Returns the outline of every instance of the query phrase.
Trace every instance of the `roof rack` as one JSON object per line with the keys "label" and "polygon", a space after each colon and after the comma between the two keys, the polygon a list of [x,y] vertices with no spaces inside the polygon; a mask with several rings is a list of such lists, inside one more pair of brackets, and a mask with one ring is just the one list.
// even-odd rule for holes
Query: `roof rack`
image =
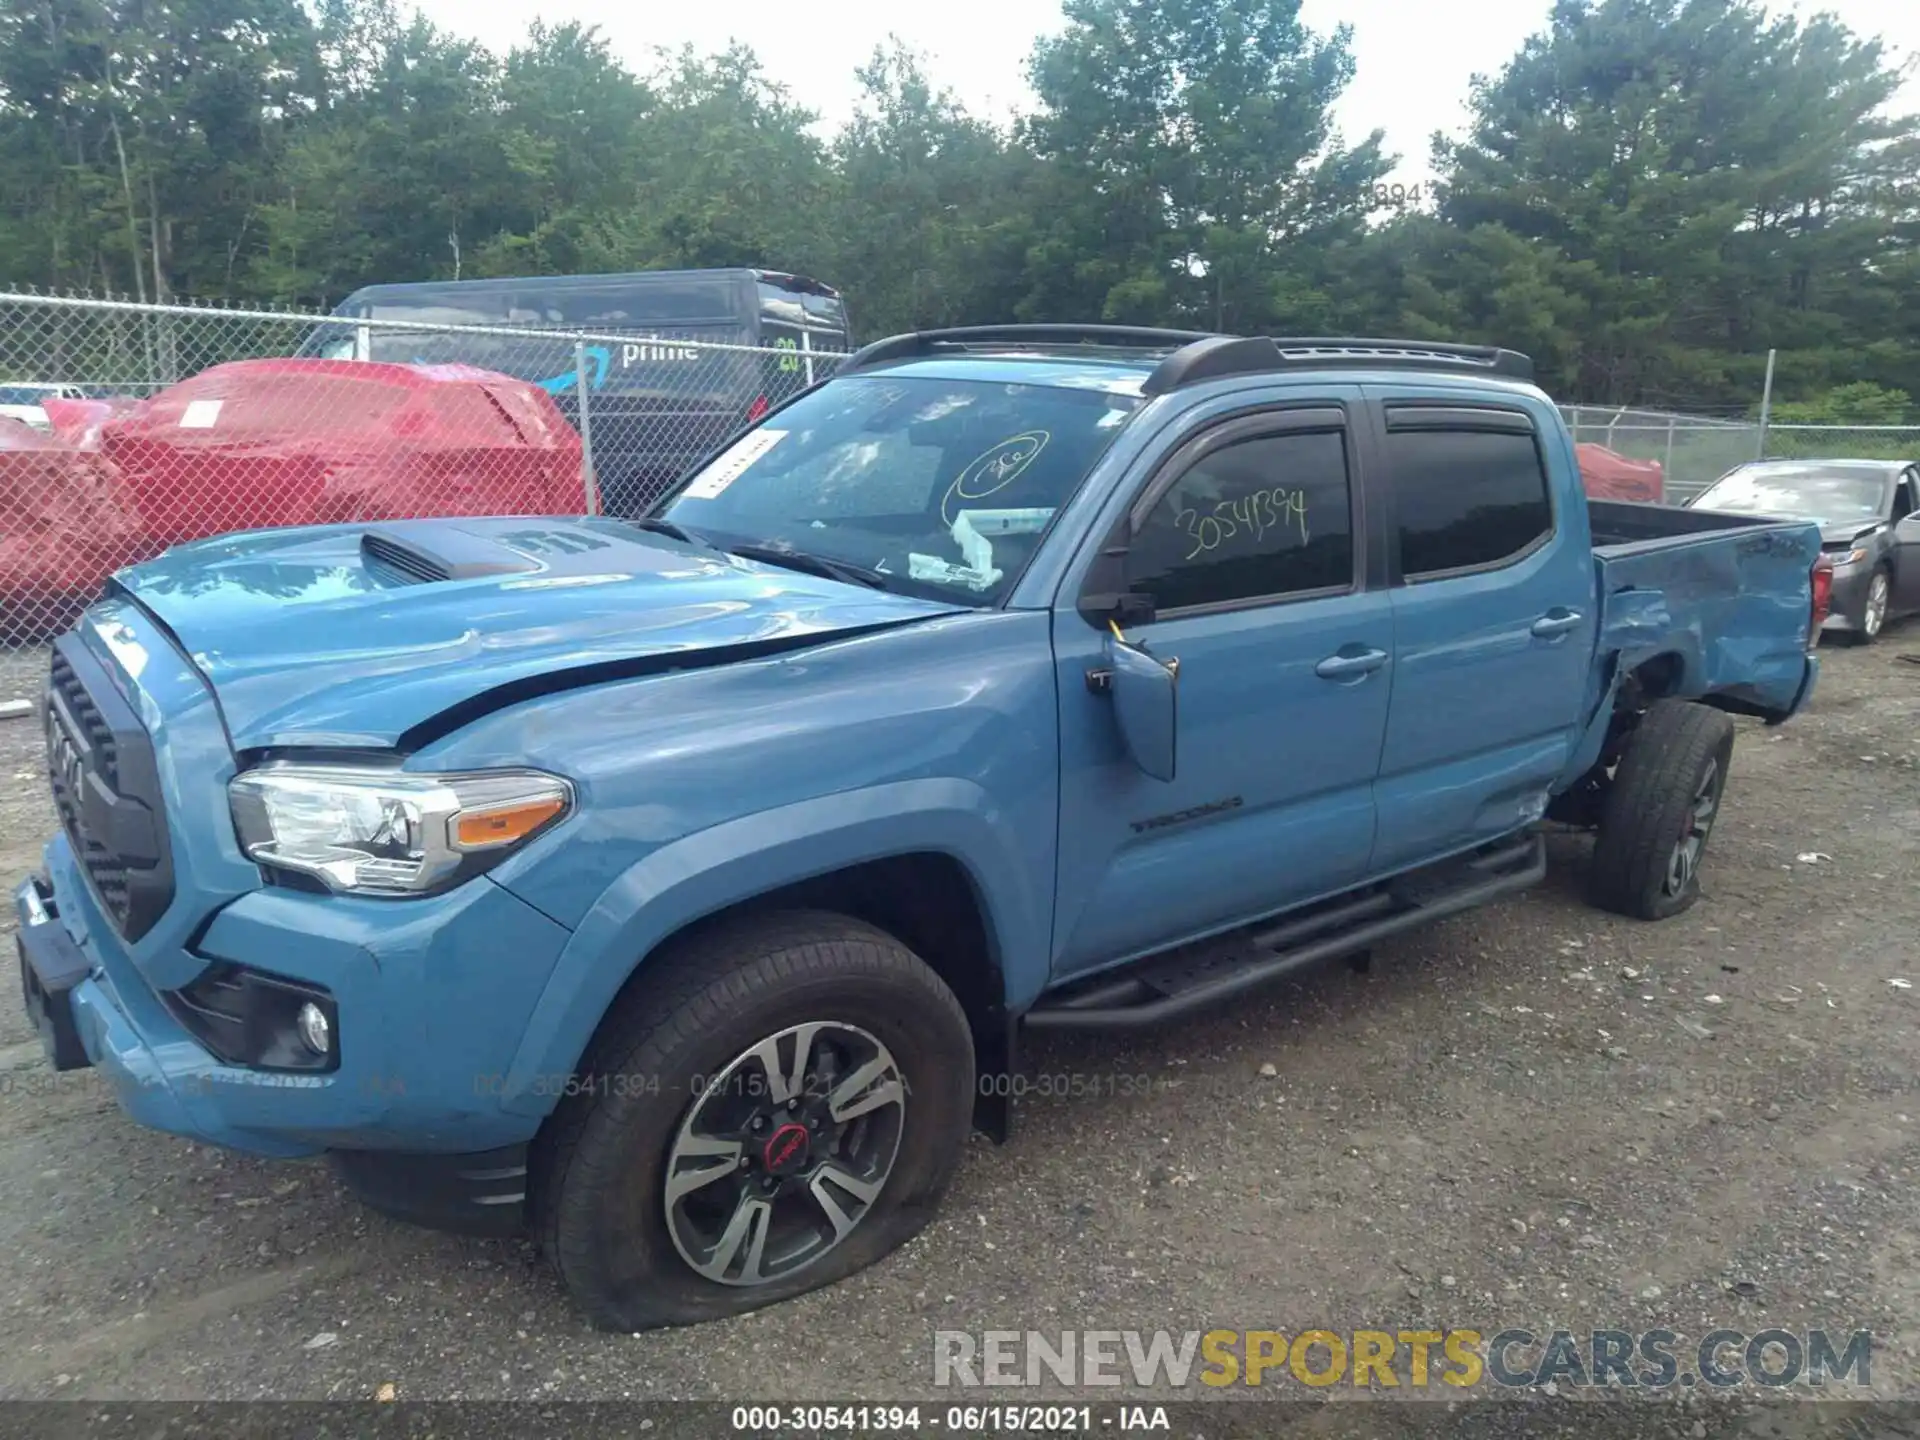
{"label": "roof rack", "polygon": [[896,361],[930,355],[944,349],[964,349],[969,346],[994,345],[1034,348],[1083,345],[1122,348],[1173,350],[1212,337],[1206,332],[1098,324],[1014,324],[993,326],[959,327],[904,333],[876,341],[855,352],[834,371],[838,376]]}
{"label": "roof rack", "polygon": [[1439,370],[1475,370],[1530,383],[1534,378],[1533,361],[1522,353],[1498,347],[1398,339],[1334,337],[1215,337],[1186,346],[1160,364],[1146,382],[1145,393],[1150,396],[1226,375],[1267,373],[1292,369],[1353,368]]}
{"label": "roof rack", "polygon": [[1343,337],[1243,337],[1204,332],[1094,324],[1032,324],[954,328],[905,333],[877,341],[852,354],[834,373],[844,375],[885,364],[973,346],[1055,347],[1094,346],[1171,351],[1146,380],[1142,393],[1152,396],[1224,376],[1269,373],[1295,369],[1354,368],[1476,371],[1528,382],[1534,379],[1533,361],[1527,355],[1504,348],[1417,340]]}

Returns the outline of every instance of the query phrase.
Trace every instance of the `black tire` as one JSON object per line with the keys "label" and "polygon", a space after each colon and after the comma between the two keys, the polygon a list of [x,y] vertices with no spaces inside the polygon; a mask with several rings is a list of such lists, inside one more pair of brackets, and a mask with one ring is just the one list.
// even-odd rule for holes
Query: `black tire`
{"label": "black tire", "polygon": [[[1687,910],[1698,900],[1700,864],[1724,790],[1736,732],[1725,714],[1696,703],[1665,700],[1654,703],[1640,720],[1617,767],[1604,809],[1592,859],[1589,897],[1598,908],[1642,920],[1662,920]],[[1704,786],[1709,792],[1703,830],[1697,820]],[[1680,848],[1696,837],[1688,864],[1679,865]]]}
{"label": "black tire", "polygon": [[[954,994],[930,968],[886,933],[848,917],[814,912],[787,912],[728,921],[692,935],[654,958],[604,1019],[570,1089],[535,1141],[531,1173],[533,1233],[565,1286],[596,1328],[629,1332],[735,1316],[835,1282],[878,1261],[917,1234],[935,1214],[969,1140],[975,1075],[971,1028]],[[817,1020],[875,1040],[897,1067],[902,1095],[889,1164],[878,1191],[842,1239],[793,1273],[756,1284],[707,1278],[684,1256],[685,1212],[670,1230],[666,1189],[671,1151],[715,1086],[703,1087],[699,1077],[750,1076],[726,1068],[772,1037]],[[753,1182],[745,1174],[712,1182],[712,1188],[778,1183],[770,1173]],[[769,1218],[750,1221],[745,1230],[770,1250]],[[773,1161],[771,1143],[763,1156],[750,1146],[739,1167]]]}

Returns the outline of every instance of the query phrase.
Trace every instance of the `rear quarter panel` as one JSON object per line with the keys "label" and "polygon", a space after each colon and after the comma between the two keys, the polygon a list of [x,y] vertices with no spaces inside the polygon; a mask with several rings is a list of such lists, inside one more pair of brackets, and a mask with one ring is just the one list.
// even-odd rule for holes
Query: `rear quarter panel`
{"label": "rear quarter panel", "polygon": [[1820,553],[1820,529],[1810,522],[1760,522],[1747,527],[1639,540],[1597,547],[1594,553],[1603,605],[1602,658],[1615,654],[1622,674],[1659,655],[1672,655],[1679,664],[1676,692],[1690,698],[1716,697],[1771,719],[1785,719],[1804,698],[1810,670],[1811,570]]}

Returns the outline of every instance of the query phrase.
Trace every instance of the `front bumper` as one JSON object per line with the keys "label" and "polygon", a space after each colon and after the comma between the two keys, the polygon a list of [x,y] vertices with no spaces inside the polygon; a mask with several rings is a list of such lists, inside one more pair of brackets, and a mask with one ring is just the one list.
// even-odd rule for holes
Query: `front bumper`
{"label": "front bumper", "polygon": [[456,1155],[519,1145],[530,1139],[541,1118],[502,1109],[500,1086],[569,932],[484,877],[442,896],[394,903],[263,889],[242,896],[210,917],[191,950],[171,958],[174,973],[205,970],[212,962],[245,967],[323,990],[338,1006],[338,1068],[325,1073],[259,1069],[224,1063],[189,1031],[102,917],[63,836],[45,847],[46,876],[26,880],[14,891],[24,983],[54,1064],[97,1066],[130,1117],[150,1127],[254,1154],[290,1157],[342,1150]]}
{"label": "front bumper", "polygon": [[[137,605],[99,601],[60,644],[48,686],[49,772],[62,826],[44,852],[44,871],[14,888],[22,997],[56,1069],[95,1067],[136,1122],[195,1140],[265,1156],[333,1155],[345,1179],[390,1214],[471,1231],[511,1230],[522,1208],[524,1148],[554,1101],[511,1099],[504,1083],[571,932],[484,876],[437,896],[379,900],[271,888],[239,849],[225,791],[236,762],[211,692],[193,664]],[[282,1044],[287,996],[315,1000],[333,1021],[331,1054],[322,1061]]]}

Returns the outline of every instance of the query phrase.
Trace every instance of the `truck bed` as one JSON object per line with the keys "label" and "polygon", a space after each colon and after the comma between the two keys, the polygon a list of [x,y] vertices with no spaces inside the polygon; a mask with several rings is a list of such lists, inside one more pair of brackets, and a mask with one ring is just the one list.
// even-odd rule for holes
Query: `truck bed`
{"label": "truck bed", "polygon": [[1807,679],[1811,613],[1811,571],[1822,550],[1816,523],[1624,502],[1593,501],[1589,506],[1593,551],[1603,609],[1600,649],[1628,671],[1655,656],[1672,655],[1681,667],[1676,693],[1719,698],[1726,708],[1772,719],[1791,712]]}
{"label": "truck bed", "polygon": [[1645,547],[1646,542],[1675,540],[1736,530],[1751,530],[1788,523],[1776,519],[1705,510],[1686,509],[1656,504],[1599,500],[1588,501],[1593,546],[1597,552],[1614,556]]}

